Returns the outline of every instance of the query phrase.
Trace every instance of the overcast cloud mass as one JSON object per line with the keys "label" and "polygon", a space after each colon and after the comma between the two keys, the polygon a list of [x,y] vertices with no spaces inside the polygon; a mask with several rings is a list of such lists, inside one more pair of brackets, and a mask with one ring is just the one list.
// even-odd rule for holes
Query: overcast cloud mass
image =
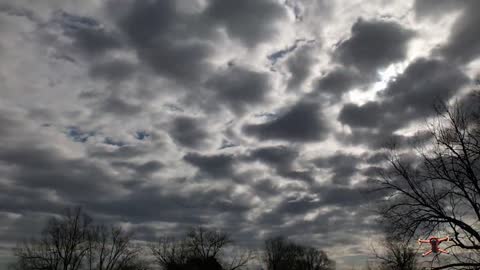
{"label": "overcast cloud mass", "polygon": [[372,210],[380,195],[368,193],[367,181],[382,163],[382,147],[393,140],[404,148],[413,137],[422,137],[421,124],[433,115],[433,104],[439,100],[455,100],[468,92],[480,77],[480,0],[361,1],[339,0],[84,0],[0,0],[0,268],[11,259],[11,250],[15,243],[40,231],[46,219],[68,206],[81,205],[97,219],[119,224],[135,232],[138,240],[150,241],[165,233],[178,233],[194,225],[213,226],[229,232],[239,245],[257,248],[267,236],[281,234],[326,250],[340,268],[364,262],[369,254],[368,245],[381,233]]}

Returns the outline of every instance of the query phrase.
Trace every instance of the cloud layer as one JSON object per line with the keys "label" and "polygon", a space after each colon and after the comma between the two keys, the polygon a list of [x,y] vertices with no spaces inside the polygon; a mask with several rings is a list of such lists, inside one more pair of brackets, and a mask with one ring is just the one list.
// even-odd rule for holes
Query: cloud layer
{"label": "cloud layer", "polygon": [[20,1],[0,1],[0,173],[0,263],[11,260],[10,248],[18,241],[40,230],[43,220],[67,206],[82,205],[97,218],[122,225],[136,232],[139,240],[151,241],[161,233],[177,232],[195,225],[217,226],[227,231],[243,246],[258,246],[265,237],[279,234],[323,248],[341,265],[354,264],[368,255],[359,247],[381,231],[373,221],[375,201],[382,195],[368,193],[368,182],[382,162],[382,146],[395,139],[405,149],[412,138],[429,140],[419,124],[433,116],[433,103],[461,98],[478,77],[479,35],[478,1],[373,1],[249,0],[226,0],[80,1]]}

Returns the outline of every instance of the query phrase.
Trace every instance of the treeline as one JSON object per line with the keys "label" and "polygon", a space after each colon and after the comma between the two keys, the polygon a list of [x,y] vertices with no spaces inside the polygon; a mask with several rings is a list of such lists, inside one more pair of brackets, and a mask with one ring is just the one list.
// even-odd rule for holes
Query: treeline
{"label": "treeline", "polygon": [[335,264],[324,251],[311,247],[297,244],[282,237],[269,238],[265,240],[263,250],[259,251],[234,249],[232,240],[229,235],[221,231],[199,227],[194,228],[187,232],[179,239],[168,237],[162,237],[153,243],[147,244],[136,243],[133,239],[133,235],[119,227],[94,223],[91,217],[86,214],[80,208],[68,209],[59,217],[50,219],[39,237],[24,241],[18,244],[14,251],[16,261],[9,268],[13,270],[151,270],[155,269],[170,270],[232,270],[251,269],[251,263],[255,261],[260,269],[273,270],[330,270],[335,268]]}

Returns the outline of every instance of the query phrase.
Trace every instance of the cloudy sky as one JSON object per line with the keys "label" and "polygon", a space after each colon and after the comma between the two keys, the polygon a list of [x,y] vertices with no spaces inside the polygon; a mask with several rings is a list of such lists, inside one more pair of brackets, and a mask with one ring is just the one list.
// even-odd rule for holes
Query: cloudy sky
{"label": "cloudy sky", "polygon": [[149,241],[164,233],[177,233],[196,225],[213,226],[230,232],[239,245],[255,247],[266,237],[279,234],[325,249],[341,266],[365,261],[371,241],[380,233],[373,211],[379,196],[368,192],[367,181],[382,163],[382,146],[393,139],[402,148],[414,137],[422,139],[421,124],[433,115],[432,105],[435,101],[458,99],[479,81],[480,53],[480,1],[428,0],[407,1],[289,0],[0,0],[0,263],[11,260],[10,251],[16,242],[40,231],[46,218],[67,206],[81,205],[98,220],[117,223],[136,232],[137,239]]}

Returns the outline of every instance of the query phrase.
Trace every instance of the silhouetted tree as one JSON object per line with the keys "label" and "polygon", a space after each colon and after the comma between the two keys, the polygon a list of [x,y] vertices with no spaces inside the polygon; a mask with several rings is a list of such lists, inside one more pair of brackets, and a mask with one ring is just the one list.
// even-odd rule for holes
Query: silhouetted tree
{"label": "silhouetted tree", "polygon": [[191,255],[188,248],[185,239],[177,240],[171,237],[162,237],[156,244],[150,245],[150,248],[157,264],[159,265],[164,269],[178,269],[175,267],[186,264],[188,259]]}
{"label": "silhouetted tree", "polygon": [[153,255],[157,264],[166,270],[234,270],[243,268],[253,257],[252,252],[248,251],[238,253],[227,263],[223,263],[221,256],[221,252],[229,245],[233,242],[226,233],[214,230],[199,227],[190,230],[183,239],[177,240],[173,238],[163,237],[155,244],[150,246]]}
{"label": "silhouetted tree", "polygon": [[138,259],[138,250],[131,246],[129,235],[118,228],[93,225],[92,219],[79,208],[67,209],[61,217],[50,219],[46,227],[39,238],[24,242],[15,249],[14,254],[18,260],[13,264],[13,269],[24,270],[109,270],[146,269],[140,263]]}
{"label": "silhouetted tree", "polygon": [[381,212],[385,220],[390,224],[390,233],[410,239],[418,234],[429,234],[434,231],[444,231],[453,234],[453,240],[449,248],[457,247],[451,250],[455,261],[442,266],[437,266],[432,269],[480,269],[480,189],[480,118],[478,114],[479,101],[472,107],[456,104],[451,106],[443,105],[437,107],[438,118],[428,126],[432,140],[428,145],[417,148],[414,154],[394,151],[390,155],[388,168],[383,171],[380,181],[381,189],[388,191],[390,195],[386,200]]}
{"label": "silhouetted tree", "polygon": [[68,270],[75,270],[80,269],[82,261],[86,257],[88,249],[88,239],[89,231],[92,221],[90,217],[83,213],[80,208],[73,209],[68,209],[61,218],[51,218],[43,231],[40,239],[33,239],[25,242],[15,250],[14,254],[18,258],[17,267],[20,269],[31,270],[50,269],[55,270],[59,269]]}
{"label": "silhouetted tree", "polygon": [[290,241],[289,241],[282,237],[273,237],[265,240],[264,260],[267,270],[325,270],[334,269],[335,265],[333,261],[329,259],[325,252],[311,247],[302,246]]}
{"label": "silhouetted tree", "polygon": [[183,270],[223,270],[222,266],[215,257],[207,257],[205,258],[193,257],[188,259]]}
{"label": "silhouetted tree", "polygon": [[200,227],[188,231],[186,239],[186,244],[189,250],[193,255],[193,256],[201,259],[216,258],[221,250],[227,245],[233,243],[226,233],[214,230],[210,230]]}
{"label": "silhouetted tree", "polygon": [[254,259],[255,259],[255,255],[253,251],[248,249],[239,249],[237,248],[232,255],[233,255],[231,259],[230,258],[230,263],[225,263],[223,267],[227,270],[233,270],[242,269],[247,266],[248,263]]}
{"label": "silhouetted tree", "polygon": [[87,257],[85,263],[87,269],[106,270],[121,270],[129,268],[139,268],[139,262],[138,259],[140,250],[132,245],[130,241],[131,239],[131,234],[127,233],[120,228],[116,227],[109,227],[102,225],[92,227],[88,236],[88,248]]}
{"label": "silhouetted tree", "polygon": [[305,266],[299,269],[312,270],[321,270],[334,269],[334,262],[328,258],[327,254],[323,251],[322,250],[318,250],[312,247],[304,247],[303,250],[303,259],[300,261],[303,261],[304,265]]}
{"label": "silhouetted tree", "polygon": [[419,270],[416,251],[409,245],[409,242],[404,241],[401,239],[396,239],[395,237],[389,236],[383,241],[382,246],[383,251],[379,253],[374,250],[376,259],[379,261],[377,269],[382,270]]}

